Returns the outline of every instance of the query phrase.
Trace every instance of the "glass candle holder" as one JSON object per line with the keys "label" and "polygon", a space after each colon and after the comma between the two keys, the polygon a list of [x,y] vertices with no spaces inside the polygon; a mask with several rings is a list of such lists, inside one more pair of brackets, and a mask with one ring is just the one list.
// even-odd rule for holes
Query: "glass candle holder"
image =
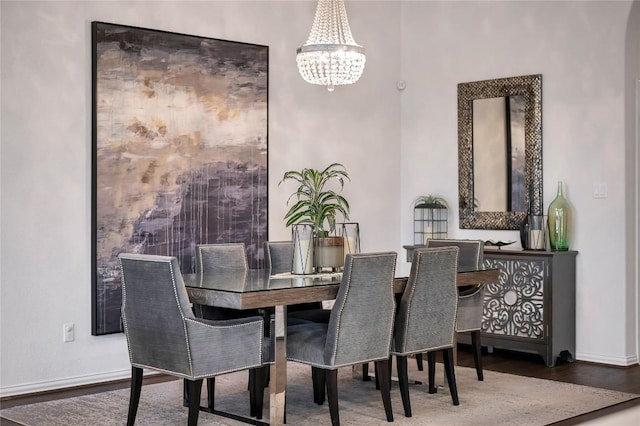
{"label": "glass candle holder", "polygon": [[314,249],[313,226],[309,224],[294,224],[292,227],[292,231],[293,251],[291,272],[294,274],[310,274],[314,273],[314,266],[313,262],[314,256]]}
{"label": "glass candle holder", "polygon": [[359,224],[351,222],[349,223],[340,223],[336,224],[336,231],[339,236],[343,237],[344,241],[344,253],[345,259],[347,254],[352,253],[360,253],[360,243]]}
{"label": "glass candle holder", "polygon": [[541,215],[528,215],[528,231],[527,248],[531,250],[546,250],[546,242],[547,238],[546,225],[546,220],[545,216]]}

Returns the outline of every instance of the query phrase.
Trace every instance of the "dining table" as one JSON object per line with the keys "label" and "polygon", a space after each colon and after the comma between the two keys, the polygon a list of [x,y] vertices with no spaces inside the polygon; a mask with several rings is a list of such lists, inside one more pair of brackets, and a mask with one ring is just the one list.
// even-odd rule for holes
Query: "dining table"
{"label": "dining table", "polygon": [[[337,295],[342,277],[341,272],[327,272],[302,275],[287,273],[272,275],[266,269],[248,269],[250,270],[207,275],[199,274],[185,274],[184,278],[186,290],[192,303],[240,310],[262,308],[273,308],[275,315],[272,336],[274,358],[270,368],[269,399],[269,425],[283,425],[285,421],[285,401],[287,381],[287,356],[286,339],[287,305],[333,300]],[[482,285],[498,281],[498,269],[458,271],[457,286]],[[394,293],[402,293],[407,283],[408,277],[395,277],[394,282]],[[253,424],[266,424],[254,420]]]}

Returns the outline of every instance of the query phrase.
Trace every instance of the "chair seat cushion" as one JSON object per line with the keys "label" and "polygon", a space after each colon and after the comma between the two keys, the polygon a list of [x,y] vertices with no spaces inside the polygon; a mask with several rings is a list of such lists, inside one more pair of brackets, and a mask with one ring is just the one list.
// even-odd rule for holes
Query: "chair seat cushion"
{"label": "chair seat cushion", "polygon": [[290,360],[318,366],[325,365],[323,357],[327,334],[328,324],[324,323],[317,323],[309,322],[288,327],[287,334],[287,358]]}
{"label": "chair seat cushion", "polygon": [[484,289],[479,290],[471,295],[458,298],[458,308],[456,318],[456,331],[460,332],[480,330],[482,322],[483,309]]}
{"label": "chair seat cushion", "polygon": [[309,302],[311,303],[307,303],[293,304],[288,306],[288,312],[290,313],[298,311],[305,311],[313,309],[322,309],[322,302]]}
{"label": "chair seat cushion", "polygon": [[300,323],[300,320],[309,321],[319,323],[328,323],[331,314],[331,310],[321,309],[313,309],[303,310],[288,312],[287,316],[288,320],[288,324],[293,325],[292,321],[299,321],[296,323]]}
{"label": "chair seat cushion", "polygon": [[[321,322],[319,321],[314,321],[311,319],[307,319],[302,316],[301,317],[293,316],[292,315],[288,313],[287,316],[287,326],[290,327],[296,325],[312,323],[317,322]],[[273,314],[272,313],[270,317],[272,322],[276,321],[275,320],[275,315]]]}
{"label": "chair seat cushion", "polygon": [[209,320],[224,320],[244,318],[261,315],[258,309],[252,309],[242,310],[204,305],[194,304],[193,307],[194,314],[198,317]]}

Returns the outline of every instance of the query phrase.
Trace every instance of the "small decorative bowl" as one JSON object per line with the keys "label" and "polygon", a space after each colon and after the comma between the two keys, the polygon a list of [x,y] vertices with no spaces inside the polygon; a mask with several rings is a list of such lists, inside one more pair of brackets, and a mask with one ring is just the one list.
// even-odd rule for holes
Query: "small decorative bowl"
{"label": "small decorative bowl", "polygon": [[487,246],[494,246],[499,248],[499,250],[502,246],[506,246],[515,243],[515,241],[500,241],[488,240],[483,243]]}

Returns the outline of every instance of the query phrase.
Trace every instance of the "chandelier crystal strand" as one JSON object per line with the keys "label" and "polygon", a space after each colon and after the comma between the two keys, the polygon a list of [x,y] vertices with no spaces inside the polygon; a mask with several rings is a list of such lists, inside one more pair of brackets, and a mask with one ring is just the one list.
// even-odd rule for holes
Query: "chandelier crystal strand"
{"label": "chandelier crystal strand", "polygon": [[354,84],[359,79],[363,72],[366,60],[364,48],[356,43],[351,33],[343,0],[319,0],[310,34],[305,44],[297,49],[297,63],[300,74],[307,83],[327,86],[329,91],[333,91],[336,85]]}

